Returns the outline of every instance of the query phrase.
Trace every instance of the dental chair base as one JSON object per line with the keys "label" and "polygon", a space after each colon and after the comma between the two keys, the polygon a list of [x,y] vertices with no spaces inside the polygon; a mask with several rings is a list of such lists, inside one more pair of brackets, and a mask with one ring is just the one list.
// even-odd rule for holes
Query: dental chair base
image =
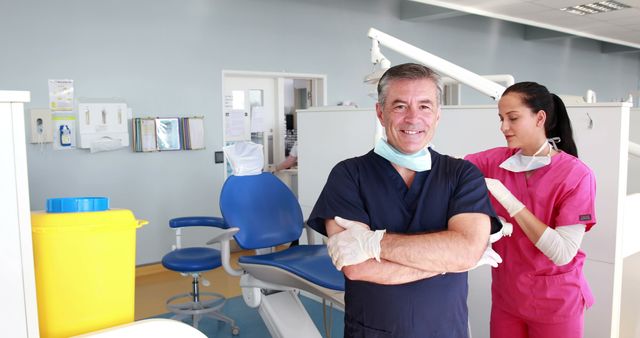
{"label": "dental chair base", "polygon": [[298,297],[297,292],[291,290],[278,292],[268,295],[262,295],[260,304],[258,311],[273,338],[292,338],[296,337],[323,338]]}
{"label": "dental chair base", "polygon": [[308,282],[301,278],[290,273],[269,267],[251,266],[243,263],[243,268],[256,272],[255,268],[266,268],[263,273],[267,276],[273,276],[273,282],[279,283],[284,282],[283,284],[276,284],[259,279],[251,274],[245,274],[241,276],[240,283],[243,298],[247,306],[257,309],[272,337],[277,338],[309,337],[318,338],[322,336],[300,300],[299,295],[300,289],[322,298],[342,308],[344,304],[344,292],[328,289]]}
{"label": "dental chair base", "polygon": [[305,337],[322,337],[319,331],[301,302],[298,295],[301,290],[328,301],[340,307],[344,306],[343,278],[341,273],[334,268],[326,252],[326,247],[322,245],[293,246],[283,251],[254,256],[244,256],[239,259],[239,264],[246,273],[241,276],[240,281],[245,302],[250,307],[257,308],[272,337],[282,338]]}

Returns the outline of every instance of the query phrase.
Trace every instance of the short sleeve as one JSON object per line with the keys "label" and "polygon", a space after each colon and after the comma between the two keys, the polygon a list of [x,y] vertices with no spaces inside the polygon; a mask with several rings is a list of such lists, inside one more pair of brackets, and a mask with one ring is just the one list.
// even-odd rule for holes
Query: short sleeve
{"label": "short sleeve", "polygon": [[464,159],[470,162],[480,169],[481,172],[487,172],[486,169],[488,166],[487,161],[488,163],[487,158],[486,156],[482,156],[482,153],[477,153],[473,154],[465,155]]}
{"label": "short sleeve", "polygon": [[358,173],[354,166],[348,167],[345,162],[340,162],[333,168],[321,193],[312,211],[307,223],[314,230],[326,236],[325,220],[334,218],[336,216],[365,223],[370,224],[369,217],[365,210],[358,186],[358,182],[357,177]]}
{"label": "short sleeve", "polygon": [[500,230],[502,226],[491,204],[483,174],[470,162],[465,160],[465,162],[461,169],[456,185],[449,203],[448,218],[450,218],[457,214],[464,213],[483,213],[487,215],[491,218],[491,232],[492,234]]}
{"label": "short sleeve", "polygon": [[500,163],[512,155],[517,150],[504,147],[498,147],[475,153],[466,155],[464,159],[472,163],[487,177],[495,177],[490,174],[498,170]]}
{"label": "short sleeve", "polygon": [[594,174],[589,171],[579,179],[573,187],[563,194],[558,202],[557,207],[558,212],[554,223],[558,226],[567,225],[586,224],[586,231],[589,231],[596,222],[595,209],[596,184]]}

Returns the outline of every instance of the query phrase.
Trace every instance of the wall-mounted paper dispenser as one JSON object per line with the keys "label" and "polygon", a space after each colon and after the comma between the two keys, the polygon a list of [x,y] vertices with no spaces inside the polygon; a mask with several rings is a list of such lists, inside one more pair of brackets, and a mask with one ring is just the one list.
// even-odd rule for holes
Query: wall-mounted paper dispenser
{"label": "wall-mounted paper dispenser", "polygon": [[77,111],[78,117],[78,131],[79,137],[78,148],[88,148],[96,151],[111,150],[128,146],[129,144],[128,121],[129,115],[127,106],[124,100],[115,98],[111,99],[97,99],[79,98]]}

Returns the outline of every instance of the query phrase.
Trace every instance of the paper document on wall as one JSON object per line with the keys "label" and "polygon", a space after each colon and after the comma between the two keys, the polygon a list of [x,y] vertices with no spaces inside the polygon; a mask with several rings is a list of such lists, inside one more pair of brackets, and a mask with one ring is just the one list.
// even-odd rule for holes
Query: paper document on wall
{"label": "paper document on wall", "polygon": [[189,118],[190,139],[191,149],[195,150],[196,149],[205,149],[204,136],[204,118]]}
{"label": "paper document on wall", "polygon": [[237,141],[250,140],[250,121],[248,112],[241,110],[230,110],[225,113],[225,137],[226,141]]}
{"label": "paper document on wall", "polygon": [[233,96],[231,95],[225,95],[223,98],[223,102],[224,108],[229,110],[233,109]]}
{"label": "paper document on wall", "polygon": [[74,91],[73,80],[68,79],[60,80],[53,80],[48,80],[49,98],[49,107],[52,112],[65,111],[73,111]]}
{"label": "paper document on wall", "polygon": [[140,122],[140,135],[139,135],[141,143],[141,151],[146,152],[157,151],[156,136],[156,130],[155,119],[141,119]]}
{"label": "paper document on wall", "polygon": [[192,150],[205,149],[204,138],[204,117],[191,117],[187,118],[182,118],[181,129],[182,135],[183,149],[188,150]]}
{"label": "paper document on wall", "polygon": [[180,133],[180,127],[178,118],[157,118],[156,121],[156,131],[158,150],[181,150]]}

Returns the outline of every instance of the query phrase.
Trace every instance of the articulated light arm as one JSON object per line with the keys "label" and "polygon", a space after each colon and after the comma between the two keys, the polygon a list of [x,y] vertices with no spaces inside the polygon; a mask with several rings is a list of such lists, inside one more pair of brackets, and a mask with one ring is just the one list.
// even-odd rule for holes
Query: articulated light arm
{"label": "articulated light arm", "polygon": [[[394,37],[370,27],[368,35],[373,40],[373,45],[379,50],[378,43],[410,58],[418,61],[432,68],[443,75],[448,76],[479,91],[495,100],[499,99],[506,88],[498,84],[468,70],[418,48]],[[373,47],[372,49],[372,60],[373,58]]]}
{"label": "articulated light arm", "polygon": [[[372,39],[372,48],[371,61],[375,64],[384,64],[388,68],[389,62],[380,52],[379,45],[382,45],[432,68],[441,74],[448,76],[459,82],[467,85],[496,100],[500,98],[506,87],[494,82],[468,70],[425,51],[394,37],[373,28],[369,28],[368,36]],[[629,154],[640,157],[640,144],[629,142]]]}

